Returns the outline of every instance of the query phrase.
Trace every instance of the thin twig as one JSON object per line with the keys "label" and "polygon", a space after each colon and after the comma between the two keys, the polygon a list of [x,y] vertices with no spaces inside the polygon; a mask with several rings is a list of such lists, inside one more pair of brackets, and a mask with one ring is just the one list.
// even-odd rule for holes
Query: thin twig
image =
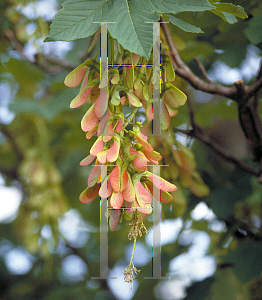
{"label": "thin twig", "polygon": [[33,63],[33,61],[32,61],[25,55],[23,47],[18,41],[15,37],[14,32],[9,29],[4,32],[4,36],[10,41],[13,46],[20,54],[25,60],[31,62],[29,63]]}
{"label": "thin twig", "polygon": [[198,57],[194,57],[194,61],[195,61],[203,76],[206,80],[208,82],[212,83],[212,81],[209,77],[207,72],[204,66]]}
{"label": "thin twig", "polygon": [[13,133],[8,129],[6,125],[0,123],[0,132],[4,134],[12,146],[13,149],[15,153],[16,153],[19,160],[20,161],[22,161],[23,157],[23,154],[19,147],[19,146],[16,141],[14,135],[13,137]]}
{"label": "thin twig", "polygon": [[187,103],[189,110],[190,122],[193,129],[195,129],[194,113],[192,106],[191,100],[188,96],[187,98]]}
{"label": "thin twig", "polygon": [[[31,59],[25,54],[23,46],[20,43],[16,38],[13,32],[10,29],[5,31],[5,36],[11,43],[15,50],[17,50],[21,56],[22,57],[28,62],[32,64],[36,65],[45,71],[49,73],[55,73],[61,71],[62,68],[73,69],[77,67],[78,66],[74,64],[69,61],[65,61],[57,58],[45,57],[41,58],[39,54],[34,55],[34,60]],[[50,65],[50,63],[52,64],[54,65]]]}
{"label": "thin twig", "polygon": [[241,169],[247,172],[252,175],[259,176],[259,171],[253,168],[241,161],[235,157],[229,152],[222,147],[211,139],[208,135],[201,133],[201,130],[196,130],[198,131],[192,130],[184,130],[176,128],[174,128],[173,131],[179,133],[181,133],[194,138],[200,141],[211,148],[213,150],[228,162],[232,163]]}
{"label": "thin twig", "polygon": [[[8,129],[6,125],[0,123],[0,131],[8,140],[12,147],[18,158],[18,161],[17,166],[23,159],[23,154],[18,145],[12,132]],[[18,178],[17,168],[10,169],[6,169],[2,167],[0,167],[0,173],[1,173],[11,178],[16,179]]]}
{"label": "thin twig", "polygon": [[18,179],[18,174],[16,169],[7,169],[0,167],[0,173],[4,175],[13,179]]}
{"label": "thin twig", "polygon": [[88,267],[90,267],[90,263],[84,255],[82,255],[81,251],[78,251],[80,250],[76,248],[71,246],[70,244],[66,243],[66,247],[70,249],[73,253],[81,258],[85,263]]}
{"label": "thin twig", "polygon": [[[81,252],[82,251],[78,251],[80,250],[76,248],[71,246],[67,243],[66,242],[66,247],[70,249],[73,253],[81,258],[90,269],[90,263],[87,259]],[[107,283],[107,281],[108,280],[104,279],[99,280],[101,281],[101,285],[103,289],[109,291],[111,294],[113,300],[117,300],[116,299],[113,295]]]}
{"label": "thin twig", "polygon": [[67,60],[63,60],[56,57],[45,57],[45,60],[50,63],[58,66],[62,68],[71,69],[71,70],[75,69],[78,65],[75,64]]}

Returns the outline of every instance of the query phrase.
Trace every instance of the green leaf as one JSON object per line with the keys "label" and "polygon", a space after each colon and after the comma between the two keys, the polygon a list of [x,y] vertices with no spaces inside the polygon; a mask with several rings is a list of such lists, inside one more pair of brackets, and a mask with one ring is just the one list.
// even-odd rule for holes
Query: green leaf
{"label": "green leaf", "polygon": [[163,12],[162,17],[166,20],[164,21],[169,22],[169,18],[168,14],[164,14]]}
{"label": "green leaf", "polygon": [[234,264],[234,271],[240,281],[245,282],[249,281],[257,277],[261,274],[262,270],[262,246],[261,242],[249,241],[241,243],[236,249],[230,251],[224,258],[225,262],[230,262]]}
{"label": "green leaf", "polygon": [[75,96],[75,91],[61,91],[61,92],[53,97],[53,98],[46,102],[39,101],[33,100],[30,98],[18,98],[13,102],[9,106],[10,110],[18,114],[29,113],[35,114],[40,116],[49,121],[53,120],[63,112],[69,111],[69,107],[70,99]]}
{"label": "green leaf", "polygon": [[22,113],[30,113],[37,114],[46,119],[49,119],[49,109],[40,104],[36,101],[32,101],[32,100],[28,98],[29,99],[24,98],[26,99],[21,99],[20,101],[16,101],[10,104],[9,106],[10,110],[14,112],[19,114]]}
{"label": "green leaf", "polygon": [[183,299],[186,300],[206,300],[207,298],[210,294],[210,290],[212,285],[214,281],[214,279],[215,278],[211,277],[200,282],[196,282],[186,289],[187,294],[186,298]]}
{"label": "green leaf", "polygon": [[237,6],[232,4],[233,3],[216,3],[218,4],[213,3],[214,1],[211,2],[216,6],[216,9],[210,11],[212,12],[226,21],[231,24],[233,24],[237,22],[236,16],[241,18],[244,19],[248,17],[243,8],[244,7],[242,7],[238,5]]}
{"label": "green leaf", "polygon": [[88,37],[96,32],[100,25],[92,22],[114,22],[108,24],[108,29],[113,38],[117,39],[123,47],[131,52],[136,53],[144,57],[149,58],[152,49],[153,37],[152,22],[159,20],[161,13],[171,13],[175,14],[184,11],[200,11],[209,10],[215,8],[206,0],[189,0],[185,2],[184,0],[171,0],[173,1],[164,0],[160,2],[155,0],[109,0],[93,1],[73,0],[68,0],[63,3],[63,7],[56,15],[51,25],[49,34],[45,41],[54,41],[58,40],[67,41]]}
{"label": "green leaf", "polygon": [[120,99],[121,101],[120,97],[118,88],[117,90],[116,88],[113,93],[111,101],[112,105],[117,106],[120,104]]}
{"label": "green leaf", "polygon": [[205,42],[201,42],[194,40],[195,41],[190,41],[190,43],[188,43],[186,48],[181,51],[181,56],[183,60],[188,61],[193,60],[191,59],[195,56],[204,55],[205,57],[209,57],[213,55],[214,51],[214,49],[210,43]]}
{"label": "green leaf", "polygon": [[95,21],[99,22],[105,18],[107,13],[108,13],[109,5],[108,1],[102,0],[94,1],[68,0],[63,3],[62,6],[63,7],[55,16],[50,28],[50,32],[44,42],[61,40],[62,41],[68,41],[86,37],[90,36],[95,33],[101,24],[91,23]]}
{"label": "green leaf", "polygon": [[174,69],[170,58],[167,54],[166,59],[167,59],[166,64],[166,79],[170,82],[174,81],[175,79],[175,74]]}
{"label": "green leaf", "polygon": [[173,16],[174,15],[167,14],[169,17],[169,21],[176,26],[183,30],[187,32],[198,33],[203,33],[203,32],[200,28],[190,24],[180,19]]}
{"label": "green leaf", "polygon": [[123,47],[131,52],[136,53],[148,59],[150,55],[152,49],[153,41],[153,26],[151,22],[158,21],[160,17],[158,13],[154,12],[152,7],[150,1],[141,1],[136,0],[132,1],[120,0],[114,2],[113,8],[107,18],[111,22],[117,22],[108,24],[108,29],[113,38],[117,39],[118,41]]}
{"label": "green leaf", "polygon": [[247,287],[239,282],[233,272],[231,268],[226,268],[224,269],[219,269],[216,273],[214,277],[215,281],[212,286],[211,291],[212,296],[212,300],[230,299],[231,300],[245,299],[249,299],[248,295],[248,291]]}
{"label": "green leaf", "polygon": [[231,14],[237,17],[244,19],[248,17],[243,8],[244,7],[242,7],[238,5],[237,6],[232,4],[233,3],[217,3],[219,4],[214,4],[216,7],[215,11],[220,11],[226,13]]}
{"label": "green leaf", "polygon": [[208,103],[205,103],[205,105],[201,105],[196,111],[195,115],[195,119],[198,124],[204,127],[206,127],[210,126],[215,122],[215,118],[219,118],[218,117],[222,120],[237,120],[238,117],[237,112],[236,105],[233,101],[229,103],[228,104],[228,100],[224,99],[226,100],[222,100],[217,103],[212,102]]}
{"label": "green leaf", "polygon": [[225,21],[229,23],[229,24],[233,24],[237,22],[237,18],[235,16],[228,13],[217,11],[213,10],[215,11],[211,11],[215,14],[221,18]]}
{"label": "green leaf", "polygon": [[210,4],[207,0],[173,0],[169,1],[165,0],[161,1],[157,0],[151,0],[153,6],[156,10],[157,11],[161,13],[171,13],[176,14],[180,12],[187,11],[201,11],[210,10],[214,8],[214,6]]}
{"label": "green leaf", "polygon": [[219,55],[219,59],[229,66],[231,68],[238,68],[241,62],[246,58],[247,52],[247,47],[243,46],[241,47],[238,45],[231,45],[233,46],[229,46],[225,49],[224,53]]}
{"label": "green leaf", "polygon": [[260,14],[250,20],[248,24],[250,25],[245,29],[245,33],[247,37],[252,44],[256,45],[262,42],[262,29],[261,31],[262,25],[262,14]]}
{"label": "green leaf", "polygon": [[[245,200],[247,197],[251,195],[252,191],[252,187],[250,181],[250,176],[242,172],[236,171],[231,175],[231,184],[234,188],[230,187],[230,188],[225,187],[216,189],[211,192],[205,199],[205,200],[213,211],[219,218],[224,219],[228,218],[230,215],[234,214],[236,208],[236,204],[241,201]],[[228,178],[228,185],[230,181]]]}
{"label": "green leaf", "polygon": [[18,59],[11,57],[8,61],[4,63],[4,65],[3,72],[7,72],[11,73],[14,77],[15,81],[19,84],[17,94],[17,96],[22,97],[33,97],[36,92],[37,92],[38,88],[37,84],[44,78],[42,70],[34,65],[31,64],[26,61]]}

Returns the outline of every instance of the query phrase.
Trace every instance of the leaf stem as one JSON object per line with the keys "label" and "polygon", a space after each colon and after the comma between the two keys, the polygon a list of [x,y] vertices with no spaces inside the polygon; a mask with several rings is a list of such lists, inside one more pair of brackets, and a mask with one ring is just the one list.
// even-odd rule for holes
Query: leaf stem
{"label": "leaf stem", "polygon": [[129,268],[134,266],[133,259],[135,251],[136,243],[136,236],[134,239],[134,242],[132,254],[129,265],[128,266]]}
{"label": "leaf stem", "polygon": [[126,118],[126,121],[124,125],[124,130],[128,124],[129,123],[130,123],[129,119],[130,121],[134,116],[135,118],[135,114],[137,113],[138,108],[135,108],[131,114]]}
{"label": "leaf stem", "polygon": [[112,36],[110,36],[110,56],[111,64],[114,65],[114,38],[113,40]]}

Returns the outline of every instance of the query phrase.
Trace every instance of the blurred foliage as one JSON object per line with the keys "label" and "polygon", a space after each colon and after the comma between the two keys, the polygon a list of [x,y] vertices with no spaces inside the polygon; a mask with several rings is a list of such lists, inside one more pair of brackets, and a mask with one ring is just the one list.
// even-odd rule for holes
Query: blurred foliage
{"label": "blurred foliage", "polygon": [[[78,163],[87,156],[95,139],[87,140],[80,127],[80,122],[86,108],[69,109],[69,103],[78,92],[78,88],[69,89],[62,84],[65,76],[76,66],[89,56],[94,57],[99,49],[99,45],[95,46],[91,53],[86,54],[92,39],[83,39],[72,43],[72,49],[67,51],[64,58],[59,52],[45,51],[49,46],[42,43],[47,34],[51,20],[37,10],[38,1],[0,0],[0,171],[6,186],[18,188],[23,196],[18,215],[12,220],[4,220],[0,225],[0,299],[84,299],[118,299],[107,280],[90,280],[95,276],[99,276],[99,198],[89,204],[79,202],[79,195],[86,187],[86,181],[92,166],[82,167]],[[175,282],[184,276],[179,273],[173,277],[169,262],[183,253],[187,253],[194,243],[194,235],[199,231],[204,233],[211,239],[207,255],[212,255],[217,263],[217,270],[212,276],[199,281],[189,278],[184,282],[186,288],[184,299],[205,300],[238,299],[253,300],[262,299],[261,205],[262,189],[256,178],[225,161],[201,142],[170,132],[170,137],[162,139],[151,138],[152,145],[163,155],[163,164],[170,165],[161,171],[161,175],[178,186],[178,190],[173,193],[174,200],[169,204],[163,204],[161,218],[171,221],[180,220],[183,225],[175,241],[162,246],[161,253],[162,276],[169,276]],[[229,16],[226,11],[188,12],[178,13],[180,19],[201,29],[203,33],[197,34],[183,31],[170,23],[173,40],[183,59],[197,75],[202,76],[192,57],[198,56],[208,72],[213,70],[214,66],[222,62],[231,68],[240,68],[250,50],[256,49],[257,56],[261,55],[262,2],[258,0],[236,0],[224,2],[242,6],[248,18],[239,19],[236,11]],[[190,97],[195,116],[195,121],[214,140],[234,155],[248,164],[253,165],[249,147],[238,124],[236,104],[227,99],[198,92],[177,76],[174,83]],[[137,267],[142,270],[136,281],[139,285],[132,299],[173,299],[163,287],[167,280],[144,280],[152,274],[151,249],[143,236],[139,241],[147,249],[148,259],[146,263]],[[125,258],[127,249],[131,244],[128,239],[128,221],[124,220],[115,232],[109,232],[109,268],[127,265],[129,257]],[[28,273],[20,275],[13,274],[6,263],[5,257],[11,250],[23,247],[32,257],[32,267]],[[76,279],[65,274],[63,267],[64,259],[72,255],[79,257],[87,269],[83,277]],[[71,240],[59,224],[70,212],[77,213],[79,217],[77,238]],[[189,128],[190,120],[188,106],[179,107],[177,115],[172,118],[172,127]],[[193,218],[193,210],[202,201],[216,214],[213,218],[203,217],[199,219]],[[7,106],[14,117],[10,123],[6,120]],[[30,7],[33,12],[30,16],[23,11],[22,7]],[[257,76],[254,72],[247,84],[252,84]],[[147,228],[152,227],[152,219],[145,219]],[[8,205],[8,199],[1,199],[1,205]],[[31,47],[34,51],[33,59],[28,53]],[[59,1],[53,6],[58,10],[61,6]],[[73,226],[73,219],[69,218],[69,227]],[[175,285],[170,287],[176,294]],[[219,6],[218,1],[209,1]],[[10,30],[14,37],[10,39]],[[123,272],[117,277],[124,277]]]}

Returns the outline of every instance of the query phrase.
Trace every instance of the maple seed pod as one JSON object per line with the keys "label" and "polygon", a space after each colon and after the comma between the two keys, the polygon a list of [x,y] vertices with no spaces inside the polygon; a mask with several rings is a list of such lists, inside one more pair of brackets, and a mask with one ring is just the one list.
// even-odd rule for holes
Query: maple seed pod
{"label": "maple seed pod", "polygon": [[134,138],[135,137],[135,133],[133,131],[129,130],[128,133],[131,138]]}
{"label": "maple seed pod", "polygon": [[112,210],[109,220],[109,226],[111,231],[114,231],[117,227],[118,226],[122,211],[118,209],[113,209],[115,210]]}
{"label": "maple seed pod", "polygon": [[171,82],[174,81],[175,77],[175,74],[174,70],[170,57],[167,55],[163,55],[161,58],[164,65],[164,69],[166,76],[167,81]]}
{"label": "maple seed pod", "polygon": [[136,143],[135,145],[135,149],[138,151],[142,149],[143,149],[143,145],[139,143]]}
{"label": "maple seed pod", "polygon": [[67,75],[64,81],[64,84],[69,87],[77,87],[75,86],[79,85],[83,78],[87,69],[88,69],[86,65],[84,64],[82,64],[76,68],[71,72]]}
{"label": "maple seed pod", "polygon": [[164,101],[172,108],[176,108],[185,104],[187,97],[182,91],[170,83],[168,82],[164,82],[166,83],[163,83],[161,88],[162,90],[160,97],[163,97],[164,95]]}
{"label": "maple seed pod", "polygon": [[[141,132],[142,122],[135,121],[137,108],[144,106],[152,111],[151,75],[149,68],[145,68],[148,61],[142,60],[144,66],[135,71],[134,67],[113,69],[108,70],[108,83],[100,81],[99,63],[92,59],[89,59],[67,75],[64,83],[69,86],[75,86],[82,82],[79,94],[71,101],[70,108],[78,107],[85,103],[92,103],[81,121],[81,128],[86,134],[88,140],[97,132],[99,136],[90,149],[90,154],[79,163],[84,166],[89,164],[96,159],[95,164],[88,177],[88,187],[80,194],[80,202],[87,203],[92,201],[98,196],[108,198],[113,209],[110,215],[109,226],[112,231],[116,229],[122,217],[122,206],[126,207],[126,216],[130,219],[128,214],[136,209],[137,224],[142,223],[146,215],[152,213],[151,201],[154,187],[160,190],[161,202],[168,203],[172,200],[172,196],[168,193],[176,190],[176,186],[161,178],[147,171],[148,162],[157,165],[162,157],[147,140],[147,136]],[[184,104],[186,100],[186,95],[167,81],[162,86],[162,118],[161,129],[167,129],[170,123],[170,117],[176,107]],[[203,194],[197,174],[191,174],[187,182],[192,190]],[[170,67],[170,58],[166,57],[164,66],[167,80],[173,79],[174,75]],[[132,64],[132,56],[128,51],[124,51],[118,63]],[[108,169],[107,177],[101,180],[100,164],[113,164]],[[106,86],[107,83],[110,89],[109,98],[100,97],[100,88]],[[123,106],[135,107],[130,117],[125,117]],[[134,123],[132,130],[127,131],[126,126]],[[146,106],[145,103],[151,104]]]}

